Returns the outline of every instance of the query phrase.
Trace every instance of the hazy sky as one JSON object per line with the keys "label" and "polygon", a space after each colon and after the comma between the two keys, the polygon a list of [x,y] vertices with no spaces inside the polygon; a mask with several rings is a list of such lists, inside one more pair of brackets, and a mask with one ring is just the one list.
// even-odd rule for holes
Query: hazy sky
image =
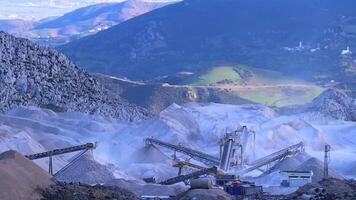
{"label": "hazy sky", "polygon": [[[124,0],[0,0],[0,19],[17,18],[30,20],[33,19],[40,19],[45,17],[54,16],[58,16],[75,9],[81,7],[97,3],[110,2],[120,2]],[[160,0],[146,0],[149,1],[162,1]]]}

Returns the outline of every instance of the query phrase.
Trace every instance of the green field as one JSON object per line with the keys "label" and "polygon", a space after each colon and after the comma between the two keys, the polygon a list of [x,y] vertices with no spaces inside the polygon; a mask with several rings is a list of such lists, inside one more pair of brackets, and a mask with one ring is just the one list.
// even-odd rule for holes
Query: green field
{"label": "green field", "polygon": [[215,67],[204,73],[200,75],[192,75],[194,76],[185,81],[184,82],[189,85],[208,85],[217,83],[226,80],[233,82],[238,82],[242,79],[241,78],[238,73],[234,71],[233,67],[227,66],[218,66],[220,67]]}
{"label": "green field", "polygon": [[271,106],[276,106],[278,107],[299,104],[303,104],[311,101],[321,93],[325,90],[322,87],[312,86],[307,88],[289,87],[280,88],[278,87],[266,89],[244,90],[237,92],[237,95],[243,98],[254,102],[263,104]]}
{"label": "green field", "polygon": [[[284,75],[278,72],[256,68],[251,67],[244,65],[239,65],[237,66],[217,66],[212,68],[207,71],[197,74],[195,74],[183,81],[183,84],[198,86],[209,85],[221,83],[231,83],[245,85],[254,85],[275,84],[298,83],[304,82]],[[241,75],[249,73],[249,77],[241,76]]]}
{"label": "green field", "polygon": [[226,65],[224,66],[217,66],[199,74],[194,74],[183,81],[182,85],[186,85],[190,87],[211,87],[217,89],[221,88],[222,89],[229,90],[232,95],[240,97],[250,101],[271,106],[282,106],[298,104],[302,104],[310,101],[319,95],[324,89],[324,88],[315,85],[292,77],[286,76],[281,73],[274,71],[250,67],[245,65],[231,66]]}

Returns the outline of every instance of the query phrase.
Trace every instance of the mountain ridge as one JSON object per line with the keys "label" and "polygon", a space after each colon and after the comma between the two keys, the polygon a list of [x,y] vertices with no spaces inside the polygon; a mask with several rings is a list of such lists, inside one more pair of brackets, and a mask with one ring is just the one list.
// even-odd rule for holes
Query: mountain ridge
{"label": "mountain ridge", "polygon": [[[339,53],[349,45],[352,49],[356,48],[356,41],[353,37],[354,33],[346,32],[344,26],[352,25],[356,14],[351,8],[356,3],[346,0],[336,3],[330,0],[323,1],[317,0],[290,1],[273,0],[264,4],[257,0],[250,1],[232,0],[186,0],[145,14],[101,32],[95,35],[83,38],[57,48],[89,71],[125,77],[137,80],[150,79],[162,76],[168,76],[187,71],[195,73],[206,69],[214,65],[235,64],[244,64],[259,68],[269,69],[314,81],[319,76],[328,76],[322,81],[328,81],[347,76],[340,63],[344,60]],[[352,59],[347,65],[354,65]]]}

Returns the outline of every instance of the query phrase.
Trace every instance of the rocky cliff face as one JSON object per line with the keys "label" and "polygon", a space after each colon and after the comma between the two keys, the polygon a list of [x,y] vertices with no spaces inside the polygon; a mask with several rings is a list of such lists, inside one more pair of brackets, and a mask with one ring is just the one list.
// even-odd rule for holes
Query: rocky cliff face
{"label": "rocky cliff face", "polygon": [[320,114],[331,117],[335,119],[350,121],[356,121],[356,99],[355,99],[344,92],[339,90],[332,89],[328,89],[321,94],[317,97],[311,102],[307,104],[299,106],[293,106],[285,107],[281,109],[281,113],[287,114],[308,113],[313,113],[318,115]]}
{"label": "rocky cliff face", "polygon": [[48,47],[37,45],[25,39],[20,39],[0,31],[0,112],[4,113],[15,107],[22,105],[26,106],[31,105],[47,107],[61,111],[78,111],[86,113],[98,113],[103,115],[117,118],[128,121],[133,121],[141,119],[147,115],[144,110],[129,104],[122,100],[118,95],[110,93],[101,86],[98,81],[85,71],[80,69],[62,54]]}
{"label": "rocky cliff face", "polygon": [[330,89],[329,89],[316,98],[309,104],[306,106],[309,110],[319,112],[333,117],[337,119],[353,121],[356,121],[356,99],[355,99],[343,92],[338,90]]}

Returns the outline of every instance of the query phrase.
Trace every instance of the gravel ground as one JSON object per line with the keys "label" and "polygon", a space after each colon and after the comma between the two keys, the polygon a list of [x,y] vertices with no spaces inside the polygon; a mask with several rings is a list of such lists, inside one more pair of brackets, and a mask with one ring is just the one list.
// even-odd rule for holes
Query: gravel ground
{"label": "gravel ground", "polygon": [[78,183],[73,183],[57,182],[57,183],[46,189],[42,191],[43,200],[92,200],[101,199],[99,200],[105,199],[128,200],[139,200],[140,198],[130,191],[119,187],[109,186],[104,186],[98,185],[92,186],[84,184]]}

